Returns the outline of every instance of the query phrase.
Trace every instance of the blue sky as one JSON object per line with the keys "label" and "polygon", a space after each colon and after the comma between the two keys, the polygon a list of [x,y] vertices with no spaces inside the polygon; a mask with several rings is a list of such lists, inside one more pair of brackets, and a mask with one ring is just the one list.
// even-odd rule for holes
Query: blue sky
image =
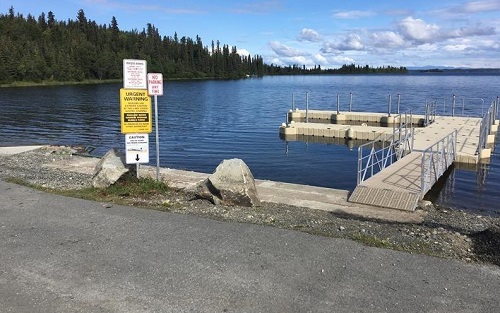
{"label": "blue sky", "polygon": [[374,66],[388,65],[413,67],[426,66],[436,67],[441,66],[489,68],[500,68],[500,0],[453,1],[445,0],[434,1],[422,0],[351,0],[347,1],[327,0],[304,1],[284,0],[239,1],[213,0],[164,0],[160,1],[110,0],[0,0],[0,12],[5,14],[12,5],[15,11],[25,16],[29,13],[37,17],[43,12],[53,11],[57,20],[75,19],[79,9],[83,9],[88,19],[94,20],[99,24],[109,24],[114,15],[121,30],[142,30],[149,22],[157,27],[161,35],[172,36],[176,31],[179,37],[184,36],[194,38],[199,35],[206,46],[210,46],[212,40],[218,40],[222,43],[237,47],[240,54],[261,55],[268,64],[288,65],[293,64],[309,67],[336,68],[349,63]]}

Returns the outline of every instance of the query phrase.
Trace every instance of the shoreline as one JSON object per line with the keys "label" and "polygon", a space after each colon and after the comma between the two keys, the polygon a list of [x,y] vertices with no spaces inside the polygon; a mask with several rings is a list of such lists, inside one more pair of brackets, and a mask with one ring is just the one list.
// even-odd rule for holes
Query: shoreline
{"label": "shoreline", "polygon": [[[349,214],[349,208],[342,211],[328,211],[278,203],[264,202],[262,206],[253,208],[216,206],[205,200],[195,199],[189,190],[182,190],[166,183],[170,190],[166,194],[150,195],[132,198],[124,196],[119,199],[121,204],[175,213],[192,215],[229,222],[249,223],[294,230],[327,237],[342,238],[358,241],[365,245],[470,262],[488,263],[500,266],[500,217],[485,216],[479,214],[435,206],[429,203],[417,211],[422,217],[420,221],[391,221],[353,214]],[[78,190],[89,188],[92,175],[86,172],[71,170],[53,165],[86,158],[73,154],[71,147],[50,147],[4,156],[0,161],[0,178],[28,185],[47,192],[78,197]]]}

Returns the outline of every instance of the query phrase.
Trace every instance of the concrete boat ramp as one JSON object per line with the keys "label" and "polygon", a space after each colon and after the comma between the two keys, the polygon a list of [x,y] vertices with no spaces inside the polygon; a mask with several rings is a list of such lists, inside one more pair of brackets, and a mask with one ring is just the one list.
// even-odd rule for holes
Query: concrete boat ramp
{"label": "concrete boat ramp", "polygon": [[358,148],[358,163],[357,186],[348,198],[349,202],[394,209],[412,211],[416,209],[418,203],[452,164],[468,167],[474,167],[480,163],[488,163],[494,145],[495,135],[498,130],[497,110],[498,100],[493,102],[487,114],[481,118],[448,116],[411,115],[353,112],[343,113],[332,111],[290,110],[287,123],[283,123],[279,130],[281,137],[286,140],[294,140],[298,137],[315,137],[336,138],[368,142]]}
{"label": "concrete boat ramp", "polygon": [[[256,179],[256,185],[260,199],[265,202],[290,205],[301,207],[326,211],[345,216],[404,223],[421,223],[425,215],[424,211],[413,212],[394,210],[355,203],[348,201],[349,191],[288,183]],[[197,172],[166,168],[160,168],[160,179],[170,187],[183,190],[189,190],[197,185],[201,181],[207,178],[210,174]],[[92,175],[99,158],[73,155],[70,159],[48,163],[42,166],[54,168],[59,170]],[[16,147],[0,147],[0,156],[19,154],[42,148],[47,148],[47,146],[18,146]],[[156,167],[140,165],[140,175],[146,177],[156,177]]]}

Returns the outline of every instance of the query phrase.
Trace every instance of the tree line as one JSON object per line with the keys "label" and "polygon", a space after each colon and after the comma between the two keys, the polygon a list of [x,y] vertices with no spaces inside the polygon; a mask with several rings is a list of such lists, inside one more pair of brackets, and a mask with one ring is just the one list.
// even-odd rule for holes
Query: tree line
{"label": "tree line", "polygon": [[204,45],[199,35],[194,39],[187,37],[178,38],[177,34],[162,37],[156,27],[150,23],[142,30],[123,31],[119,29],[117,20],[113,16],[109,25],[100,25],[86,17],[83,10],[78,10],[76,20],[58,21],[52,11],[42,13],[36,18],[30,14],[25,17],[17,12],[11,7],[7,14],[0,14],[0,82],[28,81],[37,82],[46,80],[63,81],[78,81],[96,79],[120,79],[122,75],[122,59],[142,59],[147,61],[148,71],[163,73],[165,77],[180,78],[236,78],[251,75],[263,76],[264,72],[262,56],[239,55],[235,46],[221,45],[219,41],[212,42],[210,47]]}
{"label": "tree line", "polygon": [[270,65],[265,65],[265,71],[267,75],[296,75],[319,74],[388,74],[392,73],[397,74],[405,74],[409,72],[405,66],[397,67],[390,66],[372,67],[368,65],[362,66],[351,63],[353,64],[343,64],[340,68],[328,69],[322,69],[320,65],[316,65],[312,68],[306,68],[305,66],[293,65],[285,67]]}
{"label": "tree line", "polygon": [[260,55],[239,55],[236,46],[223,45],[218,41],[212,41],[210,46],[204,45],[199,35],[194,39],[184,36],[179,38],[176,32],[173,36],[160,36],[158,29],[150,22],[140,32],[136,29],[125,31],[119,29],[117,19],[113,16],[109,24],[99,24],[87,18],[83,10],[78,11],[75,20],[59,21],[51,10],[46,14],[42,12],[37,18],[30,14],[25,17],[11,7],[7,14],[0,14],[0,83],[22,82],[105,80],[122,78],[122,59],[142,59],[147,61],[149,72],[162,72],[165,78],[216,78],[229,79],[250,76],[305,74],[328,74],[398,72],[406,71],[406,68],[382,68],[360,67],[353,64],[343,66],[339,69],[323,69],[319,66],[309,69],[296,65],[290,66],[266,65]]}

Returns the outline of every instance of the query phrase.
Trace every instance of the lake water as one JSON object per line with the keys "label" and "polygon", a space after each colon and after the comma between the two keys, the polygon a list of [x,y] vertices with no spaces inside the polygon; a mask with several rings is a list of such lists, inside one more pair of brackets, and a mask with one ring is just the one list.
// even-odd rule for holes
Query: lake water
{"label": "lake water", "polygon": [[[415,114],[423,113],[425,101],[436,100],[439,104],[438,114],[451,113],[452,94],[456,95],[456,113],[479,116],[498,95],[500,76],[464,75],[374,75],[326,76],[282,76],[223,81],[181,81],[165,82],[164,96],[158,97],[161,166],[210,173],[223,159],[240,158],[246,162],[256,178],[351,190],[356,186],[357,150],[341,141],[337,144],[328,144],[296,141],[286,142],[279,138],[278,130],[292,104],[292,94],[297,108],[305,108],[306,91],[309,99],[309,109],[336,109],[336,94],[340,97],[341,111],[348,111],[349,93],[353,94],[352,111],[387,112],[389,94],[393,97],[392,112],[396,110],[397,94],[401,96],[400,111],[411,109]],[[124,135],[120,133],[119,98],[120,84],[13,88],[0,88],[0,111],[2,122],[0,145],[46,144],[95,146],[94,154],[102,155],[113,146],[124,151]],[[500,151],[494,151],[490,164],[475,170],[453,169],[445,183],[433,192],[434,201],[449,206],[500,214]],[[154,128],[150,138],[150,165],[156,165]]]}

